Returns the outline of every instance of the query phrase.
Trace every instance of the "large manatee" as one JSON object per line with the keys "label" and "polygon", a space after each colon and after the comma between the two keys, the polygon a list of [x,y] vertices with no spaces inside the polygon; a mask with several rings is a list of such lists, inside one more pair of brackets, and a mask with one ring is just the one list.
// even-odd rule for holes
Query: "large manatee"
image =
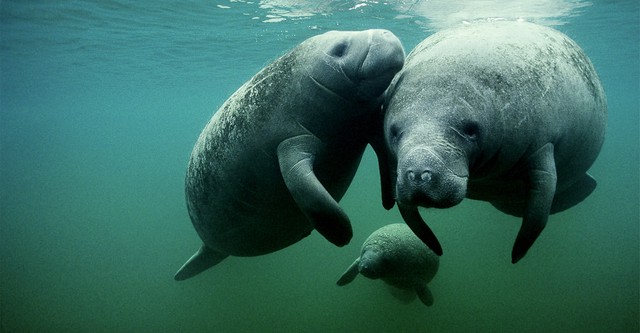
{"label": "large manatee", "polygon": [[363,243],[360,256],[350,265],[337,282],[340,287],[354,280],[359,273],[370,279],[381,279],[386,283],[401,290],[410,292],[409,299],[397,291],[394,295],[402,299],[412,300],[417,295],[424,305],[431,306],[434,302],[432,293],[427,285],[437,273],[439,266],[439,257],[430,249],[403,223],[397,223],[384,226],[373,232]]}
{"label": "large manatee", "polygon": [[234,93],[212,117],[197,140],[189,161],[186,177],[186,201],[191,220],[204,245],[176,273],[175,280],[187,279],[218,263],[228,256],[256,256],[282,249],[308,236],[314,228],[331,242],[339,246],[347,244],[352,236],[350,221],[338,204],[353,178],[366,146],[370,141],[380,117],[381,96],[404,63],[404,52],[400,42],[391,32],[384,30],[369,30],[356,32],[331,31],[308,39],[263,69]]}
{"label": "large manatee", "polygon": [[[554,29],[524,22],[499,21],[472,24],[434,34],[423,41],[408,55],[404,67],[391,84],[385,106],[384,134],[389,152],[391,186],[385,196],[395,198],[404,219],[414,232],[438,254],[443,253],[439,242],[419,214],[417,206],[443,208],[455,206],[465,197],[489,202],[504,213],[523,218],[512,252],[513,264],[522,258],[544,228],[550,214],[565,210],[584,200],[596,187],[596,181],[586,173],[598,155],[604,140],[607,108],[604,91],[592,64],[583,51],[574,41]],[[385,202],[388,209],[393,205],[393,200]]]}

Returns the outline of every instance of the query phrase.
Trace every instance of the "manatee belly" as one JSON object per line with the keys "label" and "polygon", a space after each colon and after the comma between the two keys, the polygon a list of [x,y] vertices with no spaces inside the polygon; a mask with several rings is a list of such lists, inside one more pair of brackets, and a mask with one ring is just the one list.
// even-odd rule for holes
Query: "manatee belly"
{"label": "manatee belly", "polygon": [[[284,248],[297,242],[310,234],[314,228],[301,211],[292,198],[283,180],[276,155],[277,145],[285,137],[277,133],[271,133],[272,137],[259,137],[255,134],[249,139],[236,141],[234,145],[222,147],[222,141],[216,140],[216,136],[204,137],[197,143],[189,163],[186,179],[186,197],[189,214],[195,228],[205,245],[219,252],[235,256],[254,256],[270,253]],[[355,150],[346,148],[343,153],[332,151],[316,157],[315,171],[319,179],[335,200],[340,200],[346,191],[354,175],[364,150],[364,146]]]}
{"label": "manatee belly", "polygon": [[281,205],[273,207],[255,207],[250,211],[231,205],[223,207],[224,200],[220,200],[219,203],[209,205],[196,216],[191,216],[194,226],[204,243],[209,247],[219,252],[235,256],[256,256],[277,251],[293,244],[310,234],[313,229],[311,225],[293,202],[287,207]]}

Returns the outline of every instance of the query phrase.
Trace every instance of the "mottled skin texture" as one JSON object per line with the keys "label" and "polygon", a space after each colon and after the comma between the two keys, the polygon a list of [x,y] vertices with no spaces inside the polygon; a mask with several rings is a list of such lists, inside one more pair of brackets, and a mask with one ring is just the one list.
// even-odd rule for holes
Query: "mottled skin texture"
{"label": "mottled skin texture", "polygon": [[367,238],[363,244],[360,257],[355,260],[336,283],[340,286],[350,283],[359,273],[370,279],[380,279],[392,286],[404,290],[413,291],[413,298],[416,294],[424,304],[430,307],[433,303],[433,297],[427,285],[437,273],[439,266],[439,257],[431,250],[403,223],[396,223],[387,225],[375,231]]}
{"label": "mottled skin texture", "polygon": [[177,281],[189,278],[216,264],[228,256],[256,256],[282,249],[308,236],[314,228],[338,247],[347,244],[352,236],[349,219],[337,203],[345,193],[355,173],[366,146],[370,141],[377,123],[381,127],[380,107],[383,93],[393,77],[403,65],[404,52],[398,39],[387,30],[368,30],[357,32],[330,32],[310,38],[263,69],[234,93],[214,115],[200,135],[191,155],[186,176],[186,199],[190,218],[204,245],[176,274]]}
{"label": "mottled skin texture", "polygon": [[591,62],[575,42],[556,30],[524,22],[492,22],[474,24],[434,34],[418,45],[408,56],[404,67],[391,84],[385,106],[384,135],[389,151],[390,185],[384,196],[386,208],[392,207],[395,198],[403,217],[416,234],[438,254],[443,253],[439,242],[418,213],[417,206],[443,208],[458,204],[465,197],[489,202],[501,211],[524,219],[512,252],[512,263],[522,258],[543,229],[550,214],[570,208],[583,200],[594,190],[597,182],[586,173],[596,158],[603,144],[607,111],[604,91]]}

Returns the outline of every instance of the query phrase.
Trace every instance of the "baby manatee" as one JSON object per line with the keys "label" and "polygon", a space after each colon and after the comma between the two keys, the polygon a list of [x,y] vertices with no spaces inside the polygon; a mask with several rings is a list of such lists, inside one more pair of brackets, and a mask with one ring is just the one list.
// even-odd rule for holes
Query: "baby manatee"
{"label": "baby manatee", "polygon": [[[403,223],[396,223],[387,225],[373,232],[364,242],[361,251],[361,255],[350,265],[337,282],[340,287],[354,280],[358,273],[370,279],[380,279],[389,285],[401,290],[410,291],[413,298],[417,295],[421,302],[428,306],[434,304],[433,296],[427,285],[437,273],[439,266],[439,257],[430,249]],[[401,298],[400,294],[394,293],[396,297]]]}

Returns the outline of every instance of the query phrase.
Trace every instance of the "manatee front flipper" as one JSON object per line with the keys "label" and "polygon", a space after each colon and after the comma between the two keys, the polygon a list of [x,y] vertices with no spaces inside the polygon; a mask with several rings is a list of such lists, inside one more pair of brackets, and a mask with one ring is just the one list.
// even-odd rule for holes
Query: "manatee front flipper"
{"label": "manatee front flipper", "polygon": [[217,264],[227,257],[229,255],[217,252],[203,245],[177,272],[174,277],[175,280],[180,281],[190,278],[213,266]]}
{"label": "manatee front flipper", "polygon": [[387,162],[391,160],[388,155],[384,136],[382,135],[383,131],[382,116],[375,120],[371,126],[374,130],[374,133],[370,135],[370,144],[376,154],[378,162],[380,176],[382,203],[384,208],[390,210],[395,204],[393,189],[395,185],[392,182],[392,176],[391,169]]}
{"label": "manatee front flipper", "polygon": [[338,281],[337,280],[337,285],[339,286],[343,286],[353,281],[357,276],[359,272],[359,268],[358,268],[360,260],[360,258],[357,258],[348,268],[342,275]]}
{"label": "manatee front flipper", "polygon": [[398,203],[399,210],[405,222],[419,239],[427,245],[433,252],[439,256],[443,254],[442,248],[436,236],[420,216],[417,206],[409,206]]}
{"label": "manatee front flipper", "polygon": [[526,253],[540,234],[546,225],[555,193],[557,177],[556,172],[554,156],[554,146],[550,143],[548,143],[529,157],[528,188],[526,206],[521,227],[516,238],[512,252],[512,263],[517,263]]}
{"label": "manatee front flipper", "polygon": [[315,156],[321,150],[322,142],[315,136],[308,134],[286,139],[279,144],[277,150],[280,168],[285,183],[291,195],[303,213],[319,233],[332,243],[338,246],[345,246],[352,237],[352,230],[350,222],[347,216],[334,199],[316,177],[313,169]]}
{"label": "manatee front flipper", "polygon": [[427,285],[423,285],[416,288],[416,292],[421,302],[427,306],[429,306],[433,305],[434,301],[433,295]]}

